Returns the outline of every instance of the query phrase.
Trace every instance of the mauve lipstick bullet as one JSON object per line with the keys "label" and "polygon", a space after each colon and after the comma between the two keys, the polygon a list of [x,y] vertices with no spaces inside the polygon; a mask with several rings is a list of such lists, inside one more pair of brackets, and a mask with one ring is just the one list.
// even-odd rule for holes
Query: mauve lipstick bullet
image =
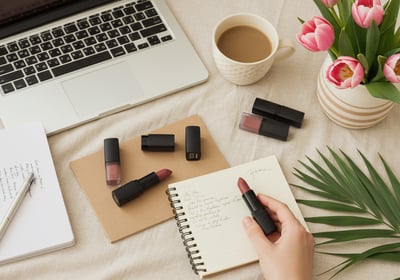
{"label": "mauve lipstick bullet", "polygon": [[119,149],[119,142],[118,138],[108,138],[104,140],[104,158],[105,162],[106,184],[109,186],[118,186],[121,182],[120,158]]}

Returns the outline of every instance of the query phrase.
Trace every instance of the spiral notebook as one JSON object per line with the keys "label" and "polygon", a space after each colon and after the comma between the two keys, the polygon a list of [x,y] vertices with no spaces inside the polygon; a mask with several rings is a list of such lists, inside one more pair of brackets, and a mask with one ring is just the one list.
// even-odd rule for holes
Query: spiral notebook
{"label": "spiral notebook", "polygon": [[230,168],[175,183],[169,184],[167,192],[184,245],[194,272],[202,278],[209,275],[257,261],[257,256],[242,226],[242,219],[250,214],[237,186],[238,177],[242,177],[247,181],[254,192],[267,194],[286,203],[301,223],[307,228],[303,217],[275,156],[270,156],[261,159]]}

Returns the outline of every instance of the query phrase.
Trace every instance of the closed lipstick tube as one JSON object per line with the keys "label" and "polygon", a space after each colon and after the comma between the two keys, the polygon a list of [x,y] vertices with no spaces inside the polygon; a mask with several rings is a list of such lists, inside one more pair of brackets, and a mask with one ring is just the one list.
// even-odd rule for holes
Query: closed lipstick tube
{"label": "closed lipstick tube", "polygon": [[105,162],[106,184],[109,186],[118,186],[121,182],[120,158],[119,147],[119,142],[118,138],[108,138],[104,140],[104,158]]}
{"label": "closed lipstick tube", "polygon": [[299,111],[282,105],[265,100],[260,98],[256,98],[252,109],[252,113],[262,116],[268,117],[288,124],[296,127],[300,128],[305,115],[304,112]]}
{"label": "closed lipstick tube", "polygon": [[259,201],[253,190],[251,190],[247,183],[243,178],[239,178],[237,183],[240,191],[241,191],[242,197],[250,211],[252,216],[254,219],[262,229],[265,235],[269,235],[277,230],[276,226],[273,221],[269,214],[263,205]]}
{"label": "closed lipstick tube", "polygon": [[273,119],[265,117],[264,118],[260,116],[246,113],[242,113],[241,122],[240,120],[239,128],[250,132],[269,137],[281,140],[286,141],[288,136],[289,130],[289,125]]}

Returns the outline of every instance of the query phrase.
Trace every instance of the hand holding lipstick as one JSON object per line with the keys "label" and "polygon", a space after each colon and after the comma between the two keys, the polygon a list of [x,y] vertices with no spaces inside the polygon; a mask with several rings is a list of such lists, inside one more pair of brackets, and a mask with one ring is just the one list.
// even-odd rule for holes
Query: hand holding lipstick
{"label": "hand holding lipstick", "polygon": [[268,208],[271,215],[274,218],[278,231],[266,237],[260,226],[250,217],[243,218],[243,225],[249,238],[258,254],[260,263],[261,270],[265,278],[269,280],[294,279],[299,280],[310,280],[312,273],[312,264],[314,249],[314,240],[312,234],[306,231],[287,206],[283,203],[270,197],[260,194],[258,198],[262,205]]}

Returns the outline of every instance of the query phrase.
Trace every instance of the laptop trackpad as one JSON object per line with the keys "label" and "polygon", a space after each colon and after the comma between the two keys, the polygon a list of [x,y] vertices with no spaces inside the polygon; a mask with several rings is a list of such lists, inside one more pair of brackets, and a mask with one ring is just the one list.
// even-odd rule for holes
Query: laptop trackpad
{"label": "laptop trackpad", "polygon": [[105,68],[103,68],[63,82],[63,87],[67,95],[79,116],[94,116],[131,104],[144,94],[139,84],[136,80],[127,63],[122,62]]}

